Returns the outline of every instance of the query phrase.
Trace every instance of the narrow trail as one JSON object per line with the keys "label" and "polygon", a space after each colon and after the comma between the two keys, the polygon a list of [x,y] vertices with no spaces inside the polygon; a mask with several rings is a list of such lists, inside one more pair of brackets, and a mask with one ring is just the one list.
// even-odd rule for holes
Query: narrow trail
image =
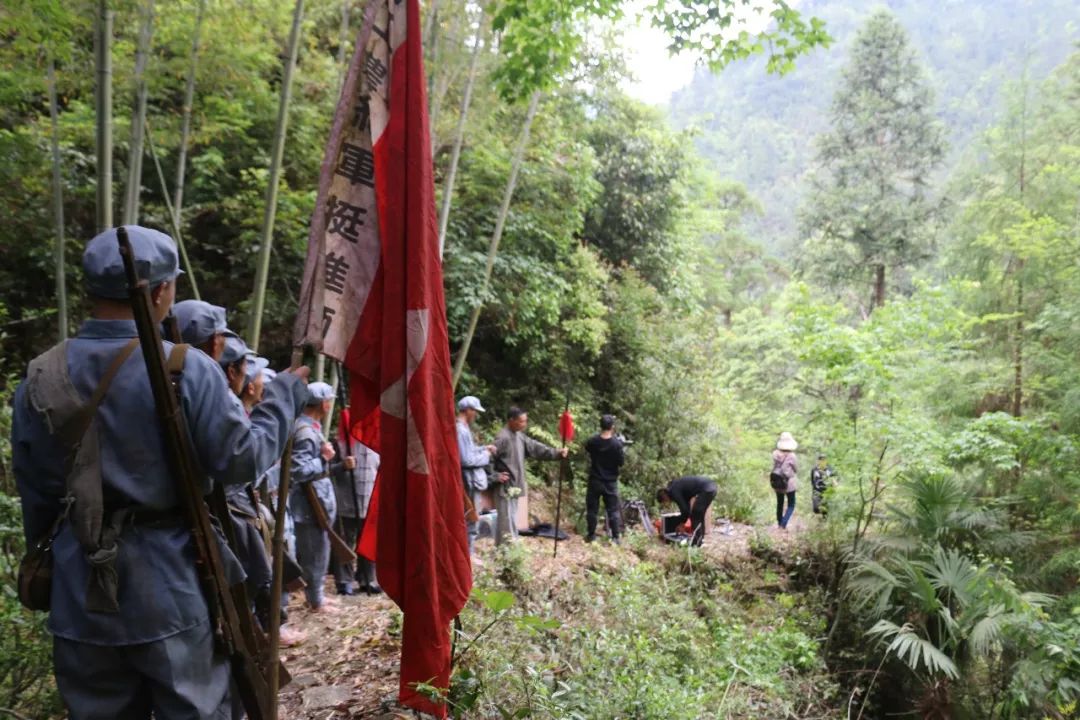
{"label": "narrow trail", "polygon": [[[400,612],[386,596],[363,596],[343,597],[335,595],[332,578],[327,578],[326,593],[339,604],[340,613],[331,615],[313,614],[304,607],[299,593],[290,597],[289,626],[307,634],[305,642],[282,651],[284,660],[294,679],[281,693],[281,720],[332,720],[355,719],[390,720],[415,717],[410,713],[394,711],[398,684],[397,668],[400,638]],[[638,555],[628,548],[613,546],[603,539],[589,546],[578,534],[559,544],[558,558],[551,558],[552,539],[520,538],[533,551],[528,554],[529,572],[533,582],[553,588],[570,581],[580,568],[607,565],[615,568],[640,561]],[[760,532],[768,535],[774,547],[781,551],[807,529],[807,519],[795,516],[788,531],[718,520],[703,543],[704,555],[718,561],[750,556],[752,539]],[[476,547],[481,561],[477,573],[489,571],[494,566],[492,541],[481,539]]]}

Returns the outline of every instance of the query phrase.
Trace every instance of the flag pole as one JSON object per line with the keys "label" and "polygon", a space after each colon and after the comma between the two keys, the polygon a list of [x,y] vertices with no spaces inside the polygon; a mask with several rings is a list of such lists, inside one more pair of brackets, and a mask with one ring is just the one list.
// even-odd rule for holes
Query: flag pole
{"label": "flag pole", "polygon": [[[557,554],[559,538],[559,531],[561,519],[561,511],[563,480],[568,462],[568,458],[562,457],[560,463],[559,476],[557,489],[556,516],[554,536],[554,541],[553,558],[557,558]],[[569,384],[567,388],[564,412],[560,418],[559,430],[562,441],[561,449],[567,448],[567,433],[563,422],[569,413],[570,395]]]}

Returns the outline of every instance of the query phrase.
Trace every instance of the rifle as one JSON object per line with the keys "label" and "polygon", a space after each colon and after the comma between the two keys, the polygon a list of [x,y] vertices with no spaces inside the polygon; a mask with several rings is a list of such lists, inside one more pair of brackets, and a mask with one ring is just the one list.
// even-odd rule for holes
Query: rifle
{"label": "rifle", "polygon": [[174,386],[168,371],[158,325],[154,318],[148,281],[138,279],[134,255],[125,227],[117,227],[119,250],[124,266],[130,300],[168,458],[177,480],[177,489],[191,532],[196,554],[196,567],[213,623],[230,661],[233,679],[249,720],[271,720],[276,718],[275,698],[271,698],[265,672],[247,639],[253,636],[253,619],[248,608],[237,609],[226,578],[218,540],[202,492],[206,478],[198,464],[178,395],[179,387]]}
{"label": "rifle", "polygon": [[[269,657],[269,640],[263,629],[255,621],[247,622],[252,602],[245,583],[238,583],[229,588],[241,619],[240,631],[251,654],[264,659]],[[209,504],[211,515],[216,518],[230,548],[239,557],[239,544],[236,532],[236,523],[247,522],[235,516],[229,508],[224,486],[219,483],[214,483],[210,494],[204,498]],[[163,322],[163,327],[168,339],[179,346],[183,341],[175,315],[170,311]],[[282,686],[291,681],[291,676],[283,666],[278,673]],[[172,367],[169,372],[175,372]]]}
{"label": "rifle", "polygon": [[303,484],[305,495],[312,509],[313,515],[317,525],[328,534],[332,553],[338,561],[345,564],[354,563],[356,559],[356,553],[343,538],[335,532],[331,526],[326,511],[318,497],[311,481]]}

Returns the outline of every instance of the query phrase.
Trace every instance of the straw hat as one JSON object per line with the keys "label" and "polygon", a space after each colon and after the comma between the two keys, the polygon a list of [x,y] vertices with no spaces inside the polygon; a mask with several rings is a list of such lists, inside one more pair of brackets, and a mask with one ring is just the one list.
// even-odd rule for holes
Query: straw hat
{"label": "straw hat", "polygon": [[782,451],[793,451],[797,449],[798,444],[790,432],[782,432],[778,440],[776,447]]}

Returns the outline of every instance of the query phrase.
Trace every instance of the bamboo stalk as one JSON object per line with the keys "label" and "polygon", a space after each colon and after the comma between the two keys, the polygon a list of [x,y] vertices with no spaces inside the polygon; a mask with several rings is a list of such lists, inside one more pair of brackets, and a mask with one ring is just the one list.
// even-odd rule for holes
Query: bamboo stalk
{"label": "bamboo stalk", "polygon": [[463,372],[464,366],[476,329],[483,306],[482,298],[488,290],[500,241],[529,138],[532,123],[537,112],[541,94],[538,89],[532,95],[520,138],[513,157],[511,168],[500,209],[490,243],[481,289],[479,295],[481,300],[474,306],[467,331],[455,362],[452,381],[455,390]]}
{"label": "bamboo stalk", "polygon": [[189,259],[178,221],[179,216],[169,199],[169,195],[163,171],[153,143],[149,121],[145,121],[145,133],[148,151],[154,163],[161,189],[162,196],[165,200],[172,224],[174,238],[177,242],[183,265],[186,271],[186,276],[192,287],[194,299],[201,300],[195,276],[195,271]]}
{"label": "bamboo stalk", "polygon": [[98,0],[95,27],[95,70],[96,74],[95,105],[96,184],[96,221],[98,233],[113,226],[112,199],[112,60],[111,49],[114,15],[108,8],[107,0]]}
{"label": "bamboo stalk", "polygon": [[54,254],[56,297],[58,312],[58,338],[61,342],[67,338],[68,328],[67,302],[65,268],[65,245],[63,199],[58,120],[58,106],[54,60],[50,53],[48,58],[47,81],[50,110],[53,195],[54,222],[56,236]]}
{"label": "bamboo stalk", "polygon": [[145,75],[152,40],[154,11],[154,0],[147,0],[141,12],[142,18],[137,44],[134,74],[134,84],[135,100],[131,124],[128,160],[128,171],[123,214],[123,224],[138,224],[139,206],[141,190],[144,131],[147,103],[147,87]]}
{"label": "bamboo stalk", "polygon": [[439,219],[439,255],[441,260],[443,256],[449,215],[452,204],[452,198],[463,141],[468,112],[476,79],[485,22],[484,12],[482,7],[478,21],[470,63],[469,72],[463,95],[461,108],[447,176],[444,185],[442,203]]}
{"label": "bamboo stalk", "polygon": [[284,71],[281,95],[273,145],[264,213],[261,241],[252,306],[252,313],[249,323],[249,346],[257,352],[261,329],[261,318],[265,303],[265,295],[268,276],[282,160],[288,122],[288,113],[291,96],[292,82],[296,64],[303,14],[304,0],[296,0],[292,26],[288,43],[288,55]]}
{"label": "bamboo stalk", "polygon": [[[191,53],[186,82],[181,127],[181,134],[172,207],[174,230],[178,231],[183,203],[183,197],[185,185],[186,160],[189,142],[198,57],[200,46],[200,33],[206,4],[206,0],[200,0],[197,10],[193,33]],[[195,288],[196,300],[199,292]],[[192,280],[193,290],[195,284]]]}
{"label": "bamboo stalk", "polygon": [[341,23],[339,31],[339,46],[337,58],[338,72],[338,79],[337,86],[340,93],[347,69],[346,61],[348,56],[347,52],[348,44],[349,30],[350,10],[351,0],[344,0],[342,4],[341,19]]}

